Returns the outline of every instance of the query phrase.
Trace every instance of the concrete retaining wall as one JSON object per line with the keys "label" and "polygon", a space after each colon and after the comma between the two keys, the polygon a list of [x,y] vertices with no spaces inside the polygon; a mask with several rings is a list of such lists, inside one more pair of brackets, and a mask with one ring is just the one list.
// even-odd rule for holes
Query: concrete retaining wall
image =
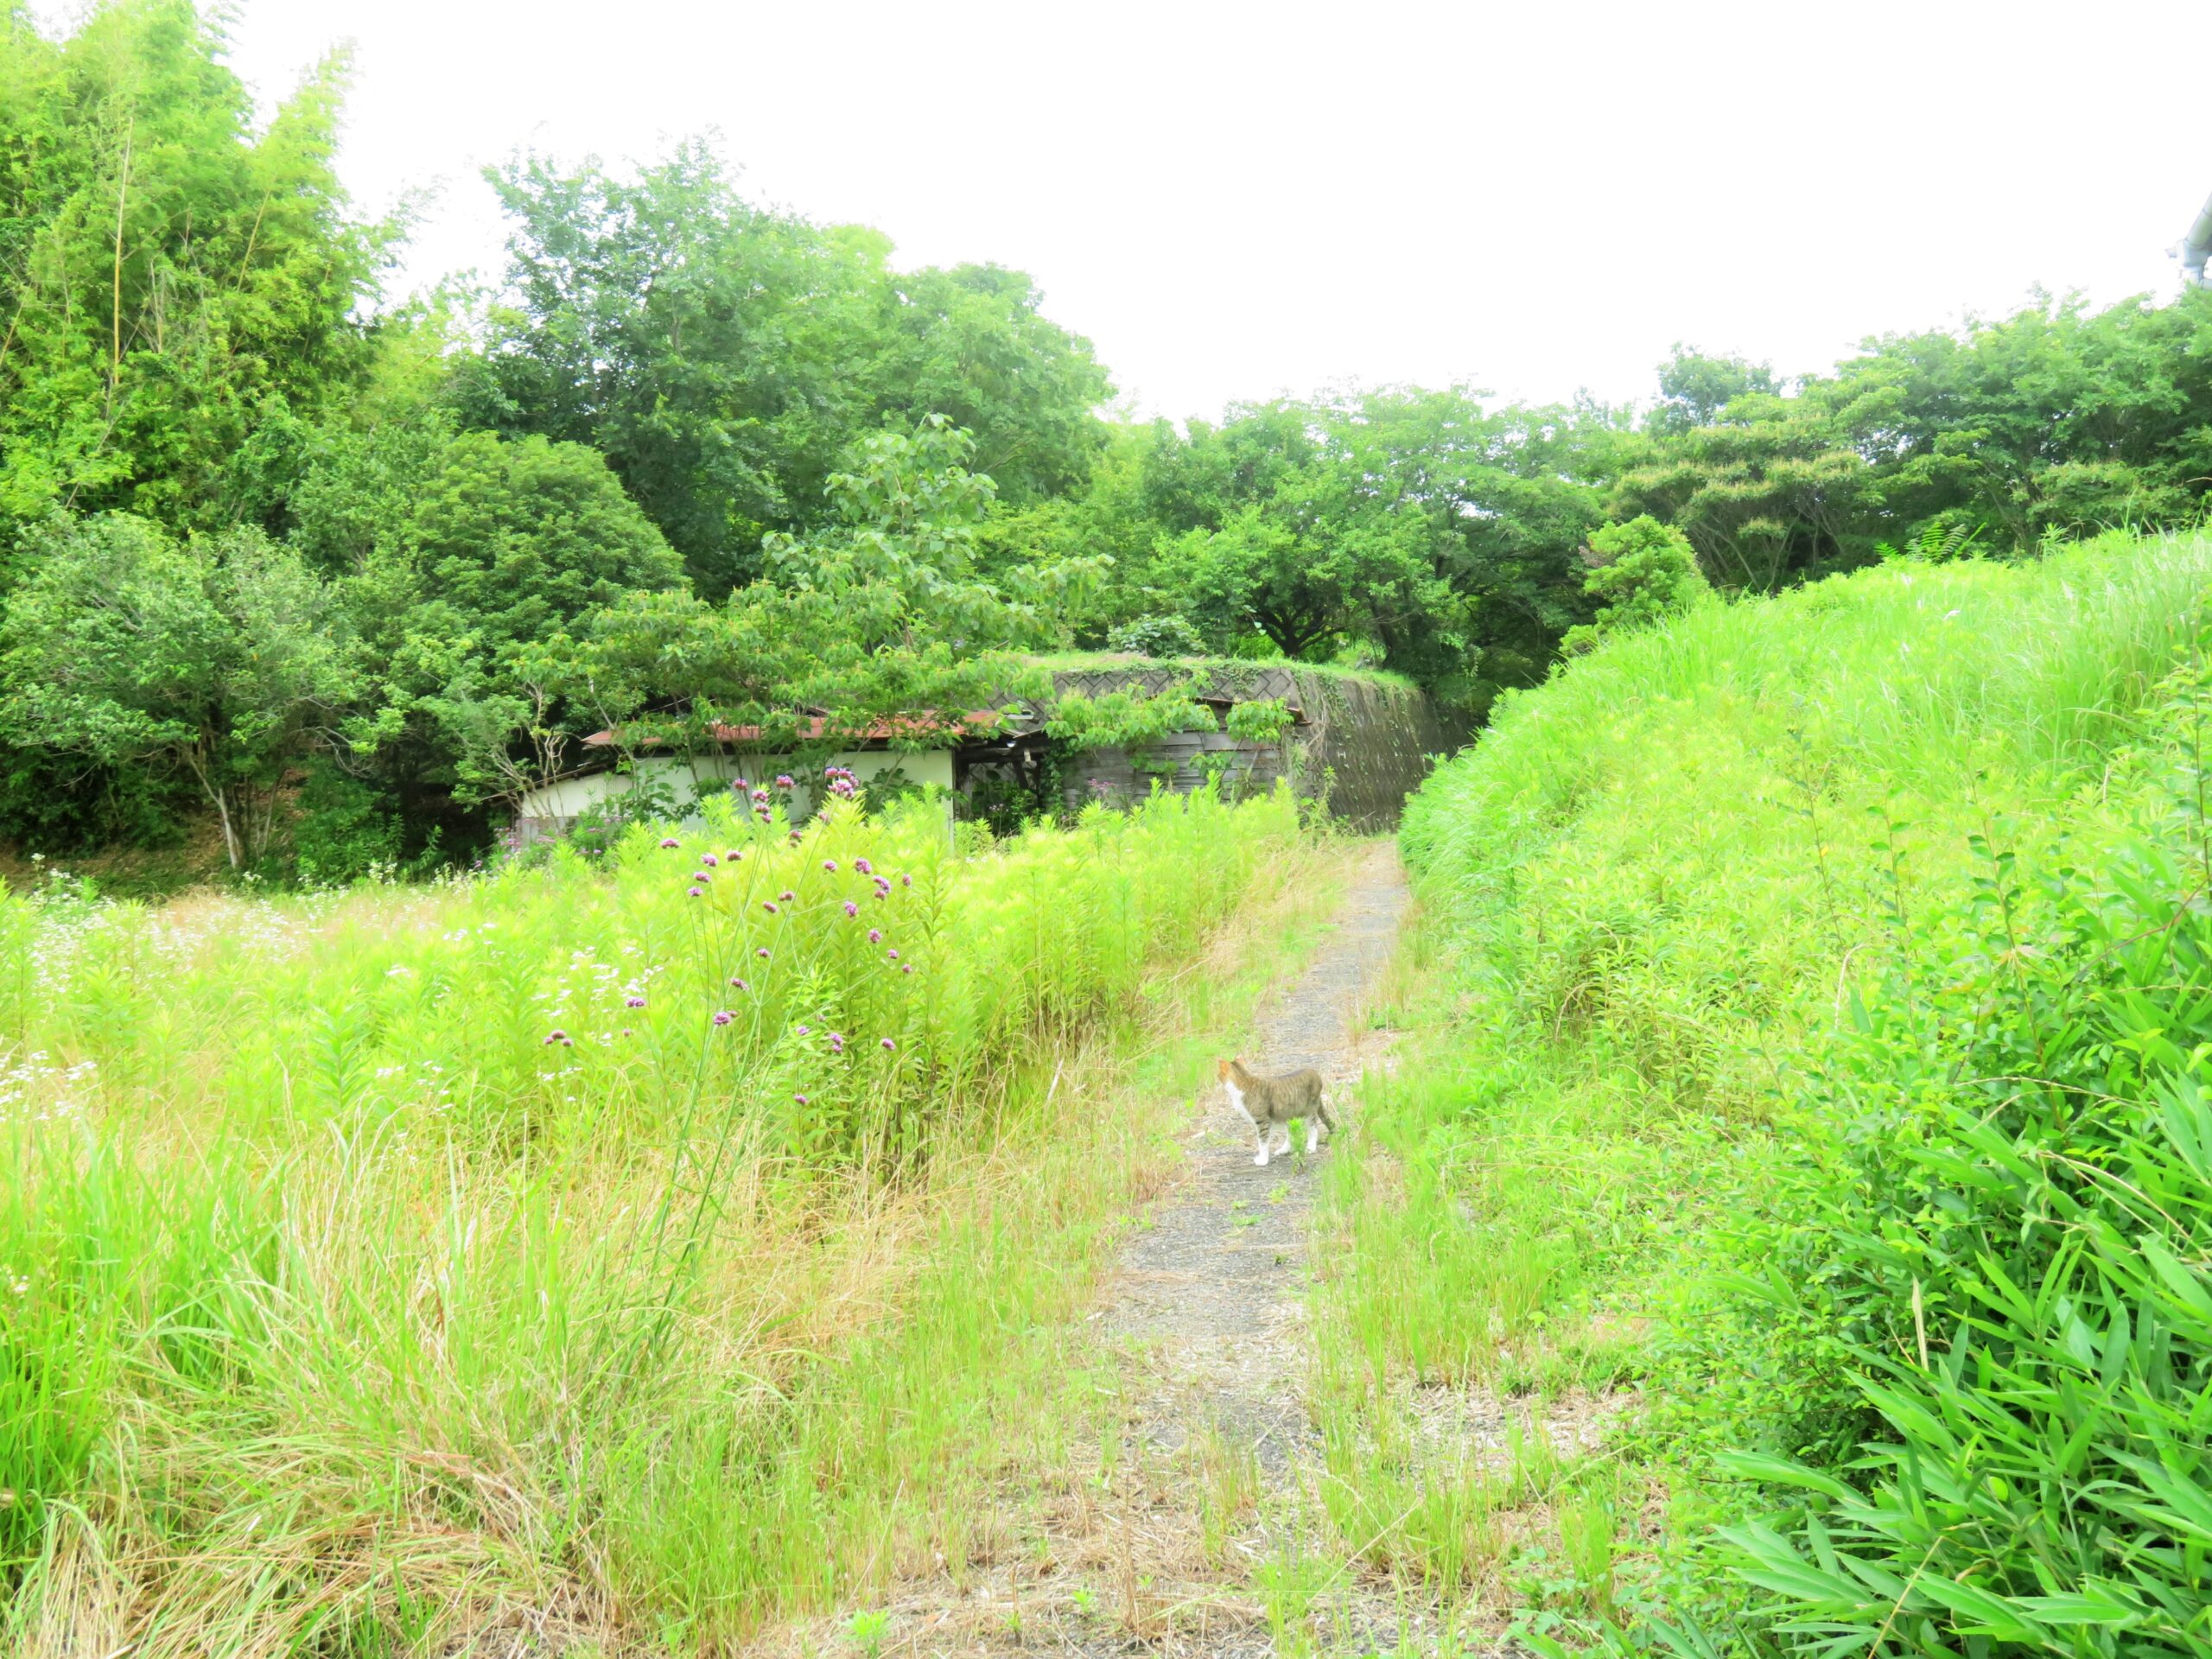
{"label": "concrete retaining wall", "polygon": [[[1116,799],[1143,794],[1158,775],[1165,785],[1183,792],[1202,786],[1213,767],[1227,767],[1232,791],[1264,791],[1286,775],[1303,797],[1325,796],[1331,814],[1363,830],[1395,829],[1405,799],[1427,775],[1432,757],[1458,749],[1471,735],[1465,721],[1446,721],[1423,692],[1393,683],[1277,665],[1232,665],[1200,668],[1195,696],[1217,706],[1279,697],[1293,712],[1296,721],[1281,743],[1258,745],[1217,732],[1174,734],[1136,757],[1117,748],[1100,748],[1071,756],[1062,777],[1066,800],[1074,808],[1101,791]],[[1176,665],[1133,666],[1058,672],[1054,690],[1096,696],[1140,686],[1155,694],[1184,682],[1194,671]]]}

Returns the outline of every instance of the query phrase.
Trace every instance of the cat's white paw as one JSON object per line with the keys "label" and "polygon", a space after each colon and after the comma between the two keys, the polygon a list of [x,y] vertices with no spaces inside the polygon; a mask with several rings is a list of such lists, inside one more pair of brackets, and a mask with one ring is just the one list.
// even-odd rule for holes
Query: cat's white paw
{"label": "cat's white paw", "polygon": [[1264,1167],[1269,1163],[1268,1154],[1263,1149],[1255,1156],[1254,1161],[1255,1166]]}

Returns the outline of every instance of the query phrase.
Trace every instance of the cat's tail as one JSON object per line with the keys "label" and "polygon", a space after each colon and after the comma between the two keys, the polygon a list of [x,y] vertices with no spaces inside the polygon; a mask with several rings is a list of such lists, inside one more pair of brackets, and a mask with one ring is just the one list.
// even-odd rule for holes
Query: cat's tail
{"label": "cat's tail", "polygon": [[1333,1138],[1338,1128],[1337,1121],[1330,1110],[1327,1100],[1327,1089],[1325,1084],[1316,1095],[1316,1105],[1322,1122],[1328,1129]]}

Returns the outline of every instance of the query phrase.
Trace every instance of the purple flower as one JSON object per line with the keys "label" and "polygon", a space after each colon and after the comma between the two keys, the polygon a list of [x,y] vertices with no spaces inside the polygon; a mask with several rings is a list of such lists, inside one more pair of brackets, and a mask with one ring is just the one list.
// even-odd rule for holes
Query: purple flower
{"label": "purple flower", "polygon": [[863,857],[855,859],[855,869],[859,873],[864,874],[872,874],[872,867],[868,860]]}
{"label": "purple flower", "polygon": [[553,1028],[543,1039],[543,1044],[549,1046],[557,1042],[566,1043],[569,1040],[567,1033],[562,1028]]}
{"label": "purple flower", "polygon": [[879,889],[887,892],[890,889],[892,884],[888,877],[879,875],[873,878]]}
{"label": "purple flower", "polygon": [[772,914],[779,913],[779,906],[774,901],[762,901],[762,908],[766,913]]}
{"label": "purple flower", "polygon": [[758,950],[756,954],[761,960],[770,960],[770,952],[766,948],[763,947]]}
{"label": "purple flower", "polygon": [[730,850],[724,855],[726,861],[733,864],[741,861],[743,855],[741,850]]}
{"label": "purple flower", "polygon": [[775,780],[777,788],[788,791],[795,787],[794,780],[788,775],[779,774]]}
{"label": "purple flower", "polygon": [[894,1052],[896,1048],[894,1040],[887,1036],[880,1040],[880,1045],[886,1052]]}
{"label": "purple flower", "polygon": [[695,898],[704,896],[705,890],[700,887],[695,885],[689,887],[687,891],[688,896]]}
{"label": "purple flower", "polygon": [[911,975],[915,971],[912,963],[903,963],[901,967],[901,972]]}
{"label": "purple flower", "polygon": [[911,889],[912,884],[911,874],[902,875],[900,879],[901,885]]}
{"label": "purple flower", "polygon": [[717,1027],[726,1027],[733,1022],[734,1015],[733,1011],[726,1009],[715,1011],[712,1018],[712,1024]]}
{"label": "purple flower", "polygon": [[680,847],[680,842],[675,837],[664,837],[658,845],[664,849],[675,849]]}
{"label": "purple flower", "polygon": [[645,996],[636,995],[632,995],[626,997],[625,1006],[631,1008],[642,1008],[647,1005]]}
{"label": "purple flower", "polygon": [[832,1053],[841,1055],[844,1051],[844,1040],[842,1034],[832,1032],[828,1038]]}
{"label": "purple flower", "polygon": [[745,792],[749,787],[747,780],[741,776],[733,780],[731,786],[734,792]]}
{"label": "purple flower", "polygon": [[803,1037],[810,1034],[810,1027],[802,1024],[796,1027],[797,1034]]}
{"label": "purple flower", "polygon": [[793,902],[795,899],[795,893],[788,888],[779,893],[779,897],[785,903]]}
{"label": "purple flower", "polygon": [[623,1037],[629,1037],[634,1034],[632,1027],[621,1027],[620,1033]]}
{"label": "purple flower", "polygon": [[738,976],[733,976],[728,982],[730,986],[742,992],[749,990],[749,984],[744,978]]}
{"label": "purple flower", "polygon": [[752,792],[752,798],[757,804],[765,805],[771,800],[770,792],[764,785],[754,789]]}
{"label": "purple flower", "polygon": [[808,1096],[803,1093],[794,1095],[793,1099],[796,1103],[802,1106],[807,1105],[809,1102]]}
{"label": "purple flower", "polygon": [[868,942],[873,944],[880,943],[882,935],[880,929],[870,928],[868,935]]}
{"label": "purple flower", "polygon": [[695,871],[690,878],[695,882],[704,883],[711,880],[711,870],[702,868]]}
{"label": "purple flower", "polygon": [[827,873],[835,874],[839,867],[834,859],[827,859],[823,861],[823,869]]}
{"label": "purple flower", "polygon": [[858,913],[858,906],[855,902],[848,900],[844,902],[843,908],[849,918],[856,917]]}
{"label": "purple flower", "polygon": [[795,828],[789,832],[788,839],[791,845],[798,845],[803,839],[803,831]]}
{"label": "purple flower", "polygon": [[899,951],[894,948],[887,951],[887,960],[897,961],[899,957]]}
{"label": "purple flower", "polygon": [[714,854],[710,852],[702,853],[701,862],[702,866],[711,868],[716,866],[718,861]]}

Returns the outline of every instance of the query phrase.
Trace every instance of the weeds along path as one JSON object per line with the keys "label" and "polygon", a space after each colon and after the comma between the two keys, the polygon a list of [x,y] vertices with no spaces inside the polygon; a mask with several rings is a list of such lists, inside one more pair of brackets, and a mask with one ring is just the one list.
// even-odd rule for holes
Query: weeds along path
{"label": "weeds along path", "polygon": [[[1182,1140],[1185,1173],[1130,1230],[1101,1306],[1088,1317],[1103,1365],[1070,1384],[1099,1392],[1076,1408],[1091,1425],[1071,1444],[1064,1468],[1035,1471],[1035,1534],[1014,1558],[971,1580],[961,1594],[905,1598],[887,1653],[1217,1656],[1235,1659],[1314,1650],[1306,1634],[1319,1612],[1337,1635],[1322,1650],[1388,1649],[1396,1643],[1396,1613],[1332,1573],[1309,1535],[1320,1455],[1305,1397],[1312,1357],[1306,1324],[1309,1216],[1319,1160],[1306,1157],[1302,1127],[1292,1153],[1255,1167],[1252,1132],[1216,1088],[1205,1088]],[[1303,972],[1263,1002],[1242,1052],[1246,1063],[1268,1074],[1313,1065],[1330,1079],[1332,1109],[1383,1042],[1362,1043],[1365,1004],[1393,957],[1408,896],[1394,845],[1357,842],[1347,893],[1332,930]]]}

